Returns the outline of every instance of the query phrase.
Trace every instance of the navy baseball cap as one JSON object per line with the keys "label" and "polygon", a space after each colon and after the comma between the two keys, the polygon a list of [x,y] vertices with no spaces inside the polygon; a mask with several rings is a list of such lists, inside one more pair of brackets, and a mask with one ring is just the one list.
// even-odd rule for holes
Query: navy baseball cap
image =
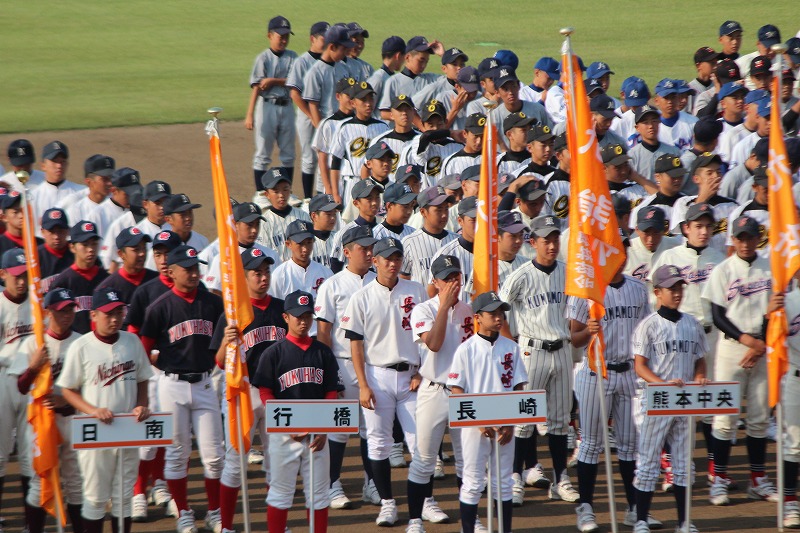
{"label": "navy baseball cap", "polygon": [[329,23],[324,21],[320,21],[313,24],[310,29],[310,36],[324,35],[330,27]]}
{"label": "navy baseball cap", "polygon": [[379,241],[374,238],[373,232],[370,227],[366,225],[361,226],[359,225],[355,225],[344,232],[341,240],[343,246],[353,243],[366,247],[373,245]]}
{"label": "navy baseball cap", "polygon": [[536,118],[528,116],[524,112],[521,111],[512,113],[505,117],[502,124],[504,133],[515,127],[524,127],[538,121]]}
{"label": "navy baseball cap", "polygon": [[703,119],[696,122],[693,129],[695,142],[706,144],[718,139],[722,132],[723,128],[723,121]]}
{"label": "navy baseball cap", "polygon": [[391,98],[390,105],[391,109],[399,109],[401,106],[406,105],[414,109],[414,104],[410,97],[404,94],[398,94]]}
{"label": "navy baseball cap", "polygon": [[65,144],[60,141],[55,140],[51,142],[44,146],[42,153],[42,158],[48,160],[52,160],[59,155],[63,155],[65,158],[69,158],[69,152],[68,148]]}
{"label": "navy baseball cap", "polygon": [[620,144],[609,144],[601,148],[601,157],[604,164],[616,166],[632,159],[627,154],[625,147]]}
{"label": "navy baseball cap", "polygon": [[484,58],[479,64],[477,68],[478,75],[481,80],[488,78],[494,79],[496,75],[496,69],[501,65],[496,58]]}
{"label": "navy baseball cap", "polygon": [[721,54],[710,47],[705,46],[700,48],[695,52],[694,56],[694,60],[695,64],[706,62],[711,63],[715,65]]}
{"label": "navy baseball cap", "polygon": [[666,216],[664,210],[656,206],[647,206],[640,209],[637,214],[636,228],[642,231],[646,231],[651,229],[664,230],[666,229]]}
{"label": "navy baseball cap", "polygon": [[655,88],[655,91],[658,96],[665,97],[674,94],[678,94],[678,87],[674,79],[665,78],[658,82]]}
{"label": "navy baseball cap", "polygon": [[381,141],[372,145],[366,150],[365,156],[365,160],[380,159],[387,155],[393,157],[395,154],[389,145],[385,141]]}
{"label": "navy baseball cap", "polygon": [[721,86],[718,94],[718,98],[721,99],[741,93],[744,97],[750,92],[745,86],[740,83],[734,82],[727,82]]}
{"label": "navy baseball cap", "polygon": [[32,143],[26,139],[18,139],[11,142],[8,147],[7,152],[11,165],[16,166],[22,166],[32,164],[35,160],[34,149]]}
{"label": "navy baseball cap", "polygon": [[425,104],[423,109],[421,110],[420,117],[423,122],[428,122],[433,115],[437,115],[444,119],[445,119],[447,115],[446,109],[442,103],[436,100],[432,100]]}
{"label": "navy baseball cap", "polygon": [[741,79],[741,74],[737,63],[729,58],[727,58],[716,64],[714,74],[718,81],[723,84],[732,81],[737,81]]}
{"label": "navy baseball cap", "polygon": [[538,179],[534,179],[524,184],[518,191],[518,196],[521,200],[528,201],[534,201],[546,195],[546,186],[544,182]]}
{"label": "navy baseball cap", "polygon": [[347,24],[347,27],[351,37],[359,36],[363,36],[365,38],[369,38],[369,34],[368,30],[364,29],[359,23],[355,22],[351,22]]}
{"label": "navy baseball cap", "polygon": [[644,105],[635,111],[634,116],[635,123],[637,124],[643,120],[647,116],[653,114],[660,117],[660,111],[656,108],[652,106],[648,105]]}
{"label": "navy baseball cap", "polygon": [[505,65],[509,66],[512,70],[516,70],[519,65],[519,60],[517,55],[513,51],[505,49],[502,49],[495,52],[494,56],[498,61],[500,65]]}
{"label": "navy baseball cap", "polygon": [[601,93],[605,93],[598,79],[589,78],[584,79],[584,84],[587,96],[592,94],[597,91],[600,91]]}
{"label": "navy baseball cap", "polygon": [[719,35],[720,37],[731,34],[735,32],[742,32],[743,28],[739,22],[731,20],[727,20],[721,25],[719,29]]}
{"label": "navy baseball cap", "polygon": [[25,257],[23,248],[13,248],[3,253],[0,263],[0,268],[6,271],[13,276],[19,276],[27,270],[27,263]]}
{"label": "navy baseball cap", "polygon": [[0,209],[8,209],[12,207],[21,203],[21,196],[18,190],[8,190],[4,196],[0,197]]}
{"label": "navy baseball cap", "polygon": [[[462,188],[459,174],[447,174],[443,175],[438,179],[437,184],[446,190],[456,191]],[[384,195],[384,200],[386,197],[386,192]]]}
{"label": "navy baseball cap", "polygon": [[395,176],[395,181],[398,183],[405,183],[411,178],[416,178],[420,183],[422,180],[422,175],[424,172],[421,166],[417,165],[409,164],[397,169]]}
{"label": "navy baseball cap", "polygon": [[483,135],[486,122],[486,116],[482,113],[473,113],[466,117],[464,129],[466,131],[476,135]]}
{"label": "navy baseball cap", "polygon": [[767,171],[768,167],[767,164],[761,164],[753,170],[753,180],[755,185],[768,186],[768,175]]}
{"label": "navy baseball cap", "polygon": [[116,188],[124,191],[129,194],[141,190],[142,188],[140,176],[138,171],[129,167],[123,167],[114,171],[111,176],[112,185]]}
{"label": "navy baseball cap", "polygon": [[532,220],[532,234],[538,237],[547,237],[554,232],[560,232],[560,227],[553,216],[549,215],[539,216]]}
{"label": "navy baseball cap", "polygon": [[759,236],[761,231],[758,222],[754,219],[745,215],[737,218],[733,223],[732,236],[737,237],[746,233],[752,236]]}
{"label": "navy baseball cap", "polygon": [[254,203],[250,202],[244,202],[234,205],[232,211],[233,217],[236,222],[250,223],[256,220],[265,220],[260,207]]}
{"label": "navy baseball cap", "polygon": [[322,211],[328,212],[341,209],[341,204],[335,201],[334,197],[329,194],[317,194],[309,201],[309,213],[312,213]]}
{"label": "navy baseball cap", "polygon": [[769,97],[769,93],[762,89],[757,89],[749,92],[746,94],[744,102],[747,106],[747,104],[757,103],[761,100],[765,98]]}
{"label": "navy baseball cap", "polygon": [[115,240],[116,245],[119,250],[125,247],[136,247],[141,241],[152,242],[150,236],[143,232],[137,226],[132,226],[124,229],[118,234]]}
{"label": "navy baseball cap", "polygon": [[161,246],[166,247],[168,252],[177,248],[183,244],[181,239],[175,232],[168,230],[163,230],[154,236],[152,247]]}
{"label": "navy baseball cap", "polygon": [[503,64],[497,69],[494,81],[496,87],[499,88],[509,82],[515,82],[519,83],[519,80],[515,72],[514,68],[508,65]]}
{"label": "navy baseball cap", "polygon": [[53,208],[46,210],[42,216],[41,223],[42,229],[50,230],[56,227],[69,228],[67,216],[65,211],[59,208]]}
{"label": "navy baseball cap", "polygon": [[566,132],[563,132],[555,136],[553,147],[554,152],[559,152],[563,150],[568,148],[568,144],[566,134]]}
{"label": "navy baseball cap", "polygon": [[547,142],[555,137],[552,132],[549,126],[540,124],[537,124],[532,126],[530,130],[527,131],[526,136],[526,143],[537,142]]}
{"label": "navy baseball cap", "polygon": [[387,258],[396,253],[403,254],[403,246],[399,240],[391,237],[378,240],[373,249],[373,256],[378,256]]}
{"label": "navy baseball cap", "polygon": [[273,32],[277,33],[281,35],[288,35],[286,34],[295,35],[291,30],[291,26],[289,20],[282,16],[276,16],[269,21],[268,26],[268,32]]}
{"label": "navy baseball cap", "polygon": [[550,57],[542,57],[534,64],[534,69],[543,71],[548,74],[550,78],[556,81],[560,80],[561,68],[560,63],[554,59]]}
{"label": "navy baseball cap", "polygon": [[396,204],[407,205],[415,201],[417,196],[407,184],[396,182],[386,187],[383,197],[385,203],[392,203]]}
{"label": "navy baseball cap", "polygon": [[612,193],[612,203],[614,207],[615,214],[618,216],[622,216],[631,213],[632,209],[632,204],[631,200],[620,194]]}
{"label": "navy baseball cap", "polygon": [[472,309],[475,314],[482,312],[492,312],[498,309],[502,309],[503,311],[507,311],[511,309],[511,306],[507,303],[501,300],[496,292],[490,291],[477,295],[472,302]]}
{"label": "navy baseball cap", "polygon": [[592,62],[587,68],[586,73],[586,77],[592,79],[598,79],[603,76],[607,74],[615,74],[615,72],[611,70],[607,63],[601,62]]}
{"label": "navy baseball cap", "polygon": [[780,32],[778,28],[771,24],[761,26],[758,31],[758,41],[763,45],[768,48],[781,42]]}
{"label": "navy baseball cap", "polygon": [[180,193],[178,194],[170,195],[163,204],[164,214],[169,215],[175,213],[183,212],[202,207],[202,205],[193,203],[191,201],[187,195]]}
{"label": "navy baseball cap", "polygon": [[457,82],[466,92],[477,92],[480,88],[477,68],[466,66],[459,71],[457,75]]}
{"label": "navy baseball cap", "polygon": [[194,266],[200,263],[207,264],[199,259],[197,250],[193,247],[186,245],[180,245],[168,253],[167,260],[167,265],[177,265],[186,268]]}
{"label": "navy baseball cap", "polygon": [[458,58],[463,58],[464,62],[467,62],[469,59],[466,53],[458,48],[454,47],[444,51],[441,60],[441,64],[445,65],[454,63]]}
{"label": "navy baseball cap", "polygon": [[590,100],[590,109],[593,113],[597,113],[605,118],[611,119],[619,116],[615,110],[615,103],[612,98],[605,94],[601,94]]}
{"label": "navy baseball cap", "polygon": [[661,265],[653,274],[652,278],[653,286],[659,288],[670,288],[679,283],[686,283],[678,268],[674,265]]}
{"label": "navy baseball cap", "polygon": [[461,265],[459,260],[457,257],[450,255],[440,255],[431,263],[431,273],[433,278],[443,280],[452,274],[457,273],[461,273]]}
{"label": "navy baseball cap", "polygon": [[457,209],[457,213],[459,217],[464,217],[477,218],[477,197],[473,196],[469,196],[462,199],[458,204]]}
{"label": "navy baseball cap", "polygon": [[93,222],[85,220],[81,220],[70,228],[70,241],[74,243],[84,242],[94,238],[100,239],[101,237],[97,231],[96,225]]}
{"label": "navy baseball cap", "polygon": [[464,181],[473,181],[480,182],[481,164],[469,166],[462,170],[460,176],[460,180],[463,184]]}
{"label": "navy baseball cap", "polygon": [[274,167],[267,170],[261,179],[263,187],[266,189],[270,189],[274,188],[282,181],[292,184],[292,179],[286,170],[281,167]]}
{"label": "navy baseball cap", "polygon": [[500,195],[504,194],[511,184],[516,178],[513,174],[506,172],[499,172],[497,178],[498,190],[498,194]]}
{"label": "navy baseball cap", "polygon": [[296,243],[300,243],[307,239],[314,239],[313,226],[309,222],[297,219],[289,224],[286,229],[286,240],[290,240]]}
{"label": "navy baseball cap", "polygon": [[401,37],[397,36],[391,36],[385,40],[382,45],[382,54],[386,55],[405,52],[406,47],[406,43]]}
{"label": "navy baseball cap", "polygon": [[701,201],[700,203],[696,203],[689,207],[686,212],[684,221],[687,222],[694,221],[706,216],[711,218],[713,223],[715,220],[713,208],[710,204]]}
{"label": "navy baseball cap", "polygon": [[383,187],[371,178],[366,178],[355,183],[352,189],[352,197],[354,200],[368,197],[372,192],[372,191],[377,189],[379,192],[383,192]]}
{"label": "navy baseball cap", "polygon": [[89,157],[84,164],[84,172],[86,176],[92,175],[96,175],[104,177],[111,177],[115,169],[115,160],[109,156],[100,154],[96,154]]}
{"label": "navy baseball cap", "polygon": [[674,178],[683,177],[686,173],[686,169],[683,167],[682,162],[679,156],[672,154],[663,154],[657,158],[654,167],[654,171],[656,174],[665,173]]}
{"label": "navy baseball cap", "polygon": [[270,265],[274,264],[274,259],[263,252],[263,250],[254,246],[244,250],[241,254],[241,258],[244,270],[256,270],[261,264],[265,262]]}
{"label": "navy baseball cap", "polygon": [[351,48],[355,47],[355,43],[351,40],[348,29],[344,26],[332,25],[326,32],[324,41],[325,45],[335,45],[342,46],[346,48]]}
{"label": "navy baseball cap", "polygon": [[155,202],[163,199],[171,195],[171,187],[167,182],[155,180],[157,181],[152,181],[147,184],[144,189],[143,200],[151,201]]}
{"label": "navy baseball cap", "polygon": [[529,231],[528,227],[523,221],[521,213],[514,211],[500,211],[498,214],[498,229],[508,233],[518,233],[522,231]]}
{"label": "navy baseball cap", "polygon": [[410,39],[406,44],[405,53],[408,53],[416,51],[419,52],[433,52],[433,51],[427,39],[423,36],[415,36]]}
{"label": "navy baseball cap", "polygon": [[92,296],[92,310],[106,313],[118,307],[126,305],[126,302],[123,301],[118,291],[112,287],[102,287],[95,290]]}
{"label": "navy baseball cap", "polygon": [[77,302],[70,290],[65,288],[55,288],[46,293],[44,298],[43,305],[46,309],[60,310],[70,305],[77,305]]}
{"label": "navy baseball cap", "polygon": [[786,41],[787,50],[786,53],[789,56],[793,63],[797,64],[800,63],[800,37],[792,37]]}
{"label": "navy baseball cap", "polygon": [[297,290],[287,295],[284,299],[284,313],[297,317],[307,313],[314,313],[314,300],[312,295],[306,291]]}
{"label": "navy baseball cap", "polygon": [[625,105],[629,107],[637,107],[646,105],[651,96],[649,89],[646,83],[643,79],[636,77],[632,77],[627,79],[623,82],[624,100]]}

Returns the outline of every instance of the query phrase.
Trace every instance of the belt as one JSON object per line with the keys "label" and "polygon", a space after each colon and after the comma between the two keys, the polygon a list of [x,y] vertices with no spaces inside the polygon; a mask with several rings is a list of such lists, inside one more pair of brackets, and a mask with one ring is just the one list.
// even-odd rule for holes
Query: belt
{"label": "belt", "polygon": [[187,382],[191,384],[197,383],[205,379],[211,375],[210,371],[205,372],[185,373],[179,373],[167,371],[163,372],[167,376],[175,376],[177,380],[183,381]]}
{"label": "belt", "polygon": [[794,372],[794,376],[796,377],[800,377],[800,370],[795,370]]}
{"label": "belt", "polygon": [[536,339],[529,339],[528,343],[528,347],[538,350],[542,350],[550,352],[554,352],[560,350],[564,345],[564,340],[560,339],[553,341],[548,341]]}
{"label": "belt", "polygon": [[398,363],[391,365],[389,365],[382,368],[390,369],[394,370],[398,372],[405,372],[410,370],[411,369],[411,365],[410,364],[405,362],[400,362],[402,363]]}
{"label": "belt", "polygon": [[713,327],[709,325],[705,325],[704,327],[703,325],[704,332],[707,334],[711,332],[712,328]]}
{"label": "belt", "polygon": [[269,96],[271,97],[262,97],[265,101],[274,105],[283,107],[288,105],[291,103],[291,99],[288,97],[275,97]]}
{"label": "belt", "polygon": [[[747,334],[758,340],[765,340],[763,335],[759,334],[754,334],[744,333],[742,334]],[[724,339],[736,342],[740,342],[738,338],[734,338],[727,335],[724,335]]]}
{"label": "belt", "polygon": [[75,408],[70,405],[69,405],[62,407],[53,409],[54,412],[62,416],[73,416],[76,412]]}
{"label": "belt", "polygon": [[620,373],[629,371],[631,367],[630,362],[624,362],[620,363],[607,363],[605,367],[609,370]]}

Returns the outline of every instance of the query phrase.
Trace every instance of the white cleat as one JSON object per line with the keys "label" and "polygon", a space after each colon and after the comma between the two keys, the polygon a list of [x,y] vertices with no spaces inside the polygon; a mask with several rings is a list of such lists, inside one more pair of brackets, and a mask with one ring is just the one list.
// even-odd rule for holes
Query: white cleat
{"label": "white cleat", "polygon": [[264,460],[264,454],[260,451],[252,447],[248,454],[248,463],[252,465],[262,464]]}
{"label": "white cleat", "polygon": [[558,500],[558,499],[569,502],[575,502],[579,500],[579,493],[574,489],[565,469],[562,473],[557,484],[551,485],[549,491],[549,498],[552,500]]}
{"label": "white cleat", "polygon": [[205,524],[205,529],[214,533],[222,533],[221,513],[219,508],[214,510],[208,510],[206,514],[204,522]]}
{"label": "white cleat", "polygon": [[195,516],[193,510],[182,510],[178,519],[176,529],[177,533],[198,533],[198,531],[195,522]]}
{"label": "white cleat", "polygon": [[645,521],[640,520],[635,523],[633,529],[633,533],[650,533],[650,528],[647,522]]}
{"label": "white cleat", "polygon": [[678,525],[675,529],[675,533],[699,533],[698,529],[694,524],[690,522],[689,525],[688,532],[686,529],[684,524]]}
{"label": "white cleat", "polygon": [[712,505],[719,506],[730,505],[730,500],[728,494],[728,485],[721,477],[716,477],[710,489],[709,496],[709,501]]}
{"label": "white cleat", "polygon": [[515,507],[521,507],[524,502],[524,483],[523,483],[520,475],[516,473],[512,474],[513,481],[512,494],[512,505]]}
{"label": "white cleat", "polygon": [[174,499],[170,499],[170,500],[166,507],[165,516],[175,518],[179,518],[180,514],[176,503]]}
{"label": "white cleat", "polygon": [[391,467],[394,468],[402,468],[407,466],[406,460],[404,456],[403,446],[404,446],[402,442],[398,443],[393,443],[389,458]]}
{"label": "white cleat", "polygon": [[394,499],[388,500],[381,500],[381,509],[375,523],[381,527],[391,527],[397,522],[398,518],[396,503]]}
{"label": "white cleat", "polygon": [[366,481],[362,488],[362,501],[374,505],[381,505],[381,499],[373,480],[371,480],[367,483]]}
{"label": "white cleat", "polygon": [[330,504],[328,505],[333,509],[350,509],[352,506],[352,502],[345,494],[340,480],[338,480],[331,485],[329,493]]}
{"label": "white cleat", "polygon": [[156,506],[163,507],[168,505],[172,497],[164,480],[156,480],[153,487],[150,492],[149,502]]}
{"label": "white cleat", "polygon": [[135,494],[132,499],[132,509],[131,518],[132,522],[147,522],[148,510],[147,497],[143,494]]}
{"label": "white cleat", "polygon": [[800,529],[800,504],[796,501],[788,501],[784,503],[783,518],[784,527],[790,529]]}
{"label": "white cleat", "polygon": [[748,484],[747,494],[750,499],[759,499],[770,502],[775,503],[779,501],[777,490],[774,484],[764,475],[753,480]]}
{"label": "white cleat", "polygon": [[580,505],[576,508],[577,520],[577,528],[580,533],[592,533],[599,530],[596,520],[596,518],[591,505],[586,503]]}
{"label": "white cleat", "polygon": [[549,487],[551,483],[545,474],[541,464],[537,463],[534,467],[523,471],[522,478],[526,485],[538,488],[545,489]]}
{"label": "white cleat", "polygon": [[421,515],[423,520],[433,523],[448,523],[450,519],[448,515],[442,511],[435,499],[432,496],[425,499]]}
{"label": "white cleat", "polygon": [[426,533],[422,520],[423,519],[410,519],[406,529],[406,533]]}

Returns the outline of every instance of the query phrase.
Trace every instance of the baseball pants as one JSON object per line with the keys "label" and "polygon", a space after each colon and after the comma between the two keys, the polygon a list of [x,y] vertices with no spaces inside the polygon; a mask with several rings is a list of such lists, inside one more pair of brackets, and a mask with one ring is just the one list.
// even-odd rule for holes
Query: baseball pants
{"label": "baseball pants", "polygon": [[162,374],[158,388],[161,407],[164,411],[173,413],[174,435],[173,445],[166,447],[164,476],[166,480],[186,479],[188,462],[192,451],[192,433],[194,432],[204,469],[204,477],[210,479],[220,479],[223,470],[225,453],[222,439],[224,434],[219,403],[209,375],[197,383],[192,384],[178,380],[177,376]]}
{"label": "baseball pants", "polygon": [[291,507],[294,497],[298,473],[302,476],[306,507],[310,508],[311,490],[314,490],[314,510],[324,509],[329,506],[330,473],[329,450],[327,443],[323,449],[313,454],[314,466],[314,480],[310,479],[309,446],[309,438],[304,439],[300,442],[295,441],[289,434],[269,434],[269,449],[272,456],[272,464],[271,471],[272,477],[266,500],[267,505],[280,509],[287,509]]}
{"label": "baseball pants", "polygon": [[[519,342],[528,377],[527,390],[546,390],[547,422],[548,433],[554,435],[567,435],[569,426],[572,401],[572,392],[574,387],[573,364],[570,344],[566,344],[556,351],[536,350],[528,346],[530,338],[521,336]],[[522,438],[529,438],[535,429],[534,425],[517,426],[516,436]]]}
{"label": "baseball pants", "polygon": [[[137,449],[122,448],[120,449],[81,450],[78,453],[78,460],[83,481],[83,501],[82,516],[89,520],[99,520],[105,518],[107,501],[112,501],[111,512],[113,516],[120,516],[120,508],[123,517],[130,517],[132,504],[133,488],[138,472],[139,459]],[[120,503],[120,495],[119,458],[122,454],[122,481],[124,489]]]}
{"label": "baseball pants", "polygon": [[[63,487],[66,503],[72,505],[80,505],[83,500],[82,478],[76,450],[72,449],[71,436],[71,427],[72,417],[55,414],[55,420],[63,441],[59,447],[59,459],[60,479]],[[41,507],[41,478],[37,475],[32,476],[26,501],[31,507]],[[31,449],[34,449],[34,435],[32,430],[29,434]]]}
{"label": "baseball pants", "polygon": [[[349,400],[359,400],[359,390],[357,377],[355,373],[354,367],[351,359],[341,358],[337,358],[341,377],[345,388],[343,394],[343,398]],[[339,433],[329,434],[329,440],[335,442],[346,443],[351,435]],[[360,412],[359,429],[360,438],[366,438],[366,428],[363,413],[363,408]]]}
{"label": "baseball pants", "polygon": [[[746,422],[746,434],[751,437],[760,438],[765,438],[769,424],[770,410],[768,403],[768,391],[766,357],[760,357],[753,368],[747,369],[740,366],[740,362],[748,349],[744,344],[721,337],[717,345],[714,381],[740,381],[742,398],[747,397]],[[723,440],[731,440],[735,434],[739,415],[719,415],[714,417],[713,424],[713,434],[715,438]]]}
{"label": "baseball pants", "polygon": [[[301,112],[297,112],[296,117],[295,124],[297,139],[300,145],[301,151],[301,168],[303,173],[311,174],[315,172],[315,168],[317,163],[317,155],[312,146],[312,142],[315,130],[311,121],[308,116]],[[318,184],[316,190],[321,190]]]}
{"label": "baseball pants", "polygon": [[368,458],[376,461],[388,459],[394,442],[393,429],[395,414],[399,420],[405,435],[405,441],[413,457],[416,452],[416,409],[417,393],[410,390],[411,377],[416,373],[417,367],[412,367],[408,371],[400,372],[395,370],[367,364],[365,370],[368,383],[374,395],[374,410],[363,409],[368,445]]}
{"label": "baseball pants", "polygon": [[266,170],[271,166],[273,147],[277,141],[281,162],[281,166],[289,168],[294,167],[295,153],[295,114],[294,105],[278,106],[259,97],[256,102],[254,132],[256,150],[253,159],[253,168],[257,170]]}
{"label": "baseball pants", "polygon": [[[706,365],[706,375],[709,380],[713,380],[715,375],[716,354],[718,341],[719,341],[720,334],[718,329],[712,325],[710,331],[706,335],[706,339],[710,350],[704,357]],[[713,424],[714,416],[706,416],[708,417],[703,417],[702,422],[706,424]]]}
{"label": "baseball pants", "polygon": [[784,438],[783,442],[784,450],[784,461],[796,463],[800,463],[800,378],[796,374],[800,369],[796,365],[791,365],[787,373],[784,377],[781,399],[783,405],[784,427]]}
{"label": "baseball pants", "polygon": [[8,374],[8,368],[0,365],[0,478],[5,477],[10,456],[14,449],[15,437],[21,476],[32,477],[34,474],[31,461],[31,450],[28,443],[29,424],[27,420],[27,397],[20,394],[17,387],[17,375]]}
{"label": "baseball pants", "polygon": [[[154,372],[153,376],[150,377],[148,383],[148,401],[150,412],[161,412],[158,391],[158,384],[163,373],[161,370],[153,366],[152,368]],[[158,447],[153,447],[147,446],[139,448],[139,454],[140,460],[144,461],[155,460]],[[156,473],[155,478],[160,479],[163,475],[163,473]]]}
{"label": "baseball pants", "polygon": [[[424,485],[430,482],[433,476],[440,446],[448,425],[449,417],[448,409],[450,392],[447,388],[440,384],[423,379],[417,393],[416,420],[417,433],[416,438],[416,446],[409,469],[408,479],[415,483]],[[463,471],[463,455],[461,443],[461,428],[451,428],[450,433],[455,457],[457,477],[462,477]]]}
{"label": "baseball pants", "polygon": [[477,505],[486,484],[486,475],[487,465],[491,462],[492,477],[491,498],[496,498],[498,477],[494,467],[494,447],[499,445],[500,463],[501,497],[503,501],[511,500],[513,487],[512,473],[515,447],[513,437],[508,444],[500,446],[496,440],[491,440],[487,437],[476,427],[462,428],[461,435],[461,441],[463,457],[463,476],[459,496],[460,501],[469,505]]}
{"label": "baseball pants", "polygon": [[[226,420],[223,424],[225,435],[226,447],[224,465],[221,476],[221,481],[226,487],[241,487],[241,465],[239,455],[233,445],[233,441],[230,435],[230,425],[227,421],[229,405],[227,399],[222,399],[221,410]],[[250,431],[251,443],[257,431],[264,446],[264,457],[262,468],[266,475],[268,485],[270,481],[269,471],[270,472],[269,464],[270,459],[267,434],[266,435],[265,407],[261,400],[258,388],[250,386],[251,400],[254,416],[254,424]]]}

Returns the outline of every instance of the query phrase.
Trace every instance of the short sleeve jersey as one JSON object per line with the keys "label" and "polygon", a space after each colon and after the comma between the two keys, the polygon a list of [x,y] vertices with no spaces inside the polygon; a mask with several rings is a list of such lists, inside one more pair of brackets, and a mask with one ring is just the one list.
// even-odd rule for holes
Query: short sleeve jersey
{"label": "short sleeve jersey", "polygon": [[340,376],[338,364],[330,349],[320,341],[312,340],[311,344],[305,351],[287,338],[269,347],[262,355],[252,381],[254,386],[271,390],[276,399],[284,400],[305,399],[324,399],[327,393],[345,390]]}
{"label": "short sleeve jersey", "polygon": [[516,385],[526,383],[528,379],[526,371],[521,359],[519,346],[509,339],[499,336],[492,342],[484,336],[477,334],[471,337],[457,348],[448,376],[447,385],[451,387],[456,386],[462,388],[466,394],[508,392],[513,390]]}
{"label": "short sleeve jersey", "polygon": [[422,348],[422,363],[419,372],[423,377],[435,383],[446,383],[456,349],[465,341],[473,335],[473,314],[469,305],[461,301],[447,311],[447,321],[443,343],[437,352],[432,352],[422,340],[422,334],[430,333],[439,312],[440,300],[438,295],[418,305],[413,309],[411,317],[412,329],[416,341]]}

